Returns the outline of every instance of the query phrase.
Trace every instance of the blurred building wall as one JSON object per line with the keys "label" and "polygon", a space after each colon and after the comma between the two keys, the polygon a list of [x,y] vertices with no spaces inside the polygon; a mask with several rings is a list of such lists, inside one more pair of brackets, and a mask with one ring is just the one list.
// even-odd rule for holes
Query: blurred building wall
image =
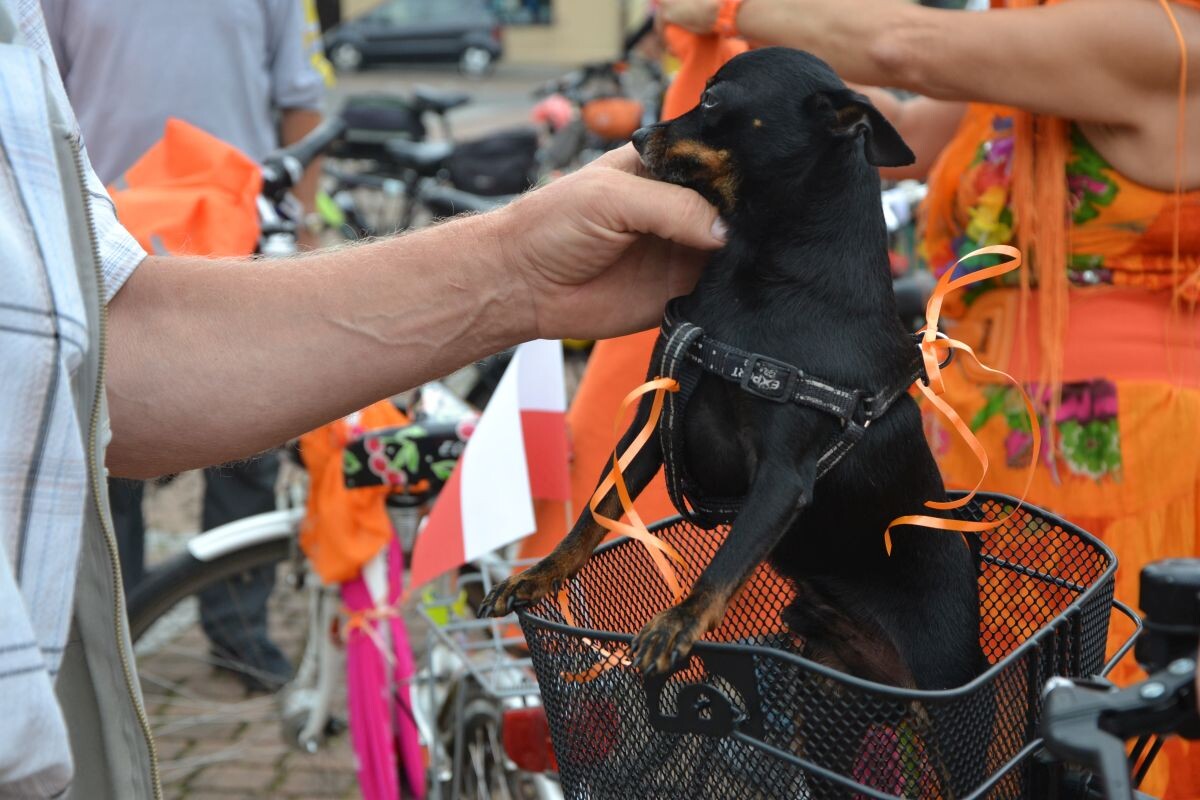
{"label": "blurred building wall", "polygon": [[505,60],[515,63],[535,63],[570,64],[611,59],[618,56],[622,34],[622,3],[617,0],[553,0],[553,22],[549,25],[510,26],[505,29]]}
{"label": "blurred building wall", "polygon": [[341,18],[344,20],[353,19],[379,5],[382,0],[341,0]]}

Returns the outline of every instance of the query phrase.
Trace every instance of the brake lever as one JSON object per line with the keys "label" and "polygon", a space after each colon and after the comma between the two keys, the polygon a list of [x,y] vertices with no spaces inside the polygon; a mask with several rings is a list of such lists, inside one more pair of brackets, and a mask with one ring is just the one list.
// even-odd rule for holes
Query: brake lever
{"label": "brake lever", "polygon": [[1143,735],[1176,733],[1189,739],[1200,739],[1200,715],[1195,694],[1196,661],[1182,657],[1140,683],[1118,690],[1107,684],[1091,681],[1078,681],[1057,677],[1047,682],[1044,692],[1041,730],[1047,749],[1060,758],[1087,767],[1100,777],[1106,797],[1112,800],[1133,800],[1129,765],[1125,750],[1125,740]]}
{"label": "brake lever", "polygon": [[1044,691],[1041,730],[1047,749],[1063,760],[1084,766],[1100,776],[1106,788],[1106,796],[1112,800],[1132,800],[1133,796],[1124,741],[1102,729],[1100,725],[1101,716],[1110,710],[1115,691],[1094,685],[1079,684],[1067,678],[1055,677],[1048,681]]}

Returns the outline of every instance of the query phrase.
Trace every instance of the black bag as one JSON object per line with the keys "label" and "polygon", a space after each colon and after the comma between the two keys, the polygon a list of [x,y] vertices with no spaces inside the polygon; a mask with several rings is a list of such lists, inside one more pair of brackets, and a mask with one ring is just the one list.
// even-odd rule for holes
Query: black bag
{"label": "black bag", "polygon": [[383,93],[357,95],[347,98],[340,114],[347,125],[347,131],[340,141],[330,149],[330,155],[340,158],[382,160],[386,158],[383,146],[388,139],[401,138],[422,142],[427,134],[420,114],[413,110],[403,98]]}
{"label": "black bag", "polygon": [[451,181],[457,189],[481,195],[491,196],[521,193],[532,185],[536,177],[537,131],[527,128],[521,128],[496,133],[477,140],[458,144],[447,165]]}

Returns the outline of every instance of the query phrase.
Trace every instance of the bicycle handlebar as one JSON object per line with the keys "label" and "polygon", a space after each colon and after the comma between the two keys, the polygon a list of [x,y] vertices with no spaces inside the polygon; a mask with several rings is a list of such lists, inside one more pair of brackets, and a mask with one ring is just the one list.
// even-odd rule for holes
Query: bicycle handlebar
{"label": "bicycle handlebar", "polygon": [[332,114],[319,125],[299,141],[279,151],[278,155],[282,158],[294,158],[304,169],[346,131],[347,125],[340,114]]}
{"label": "bicycle handlebar", "polygon": [[273,199],[281,199],[301,178],[306,167],[340,137],[345,133],[347,126],[340,113],[329,115],[324,121],[299,141],[272,154],[265,159],[262,169],[263,183],[262,194]]}
{"label": "bicycle handlebar", "polygon": [[[1135,652],[1140,665],[1152,675],[1146,680],[1119,690],[1106,682],[1054,678],[1045,686],[1041,730],[1048,751],[1065,761],[1085,766],[1096,775],[1108,800],[1129,800],[1137,781],[1132,780],[1124,743],[1127,739],[1177,734],[1187,739],[1200,740],[1200,712],[1196,690],[1196,652],[1200,639],[1200,559],[1172,559],[1151,564],[1142,570],[1140,602],[1147,618]],[[1158,750],[1153,748],[1137,769],[1139,780]]]}

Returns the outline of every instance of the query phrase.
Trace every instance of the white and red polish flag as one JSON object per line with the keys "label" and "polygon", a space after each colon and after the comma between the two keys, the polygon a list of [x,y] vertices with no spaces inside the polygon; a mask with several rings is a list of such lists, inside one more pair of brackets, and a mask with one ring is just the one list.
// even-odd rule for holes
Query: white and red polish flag
{"label": "white and red polish flag", "polygon": [[569,500],[568,448],[565,418],[566,404],[561,342],[539,339],[519,346],[470,438],[414,546],[409,591],[447,571],[531,534],[536,528],[532,499]]}

